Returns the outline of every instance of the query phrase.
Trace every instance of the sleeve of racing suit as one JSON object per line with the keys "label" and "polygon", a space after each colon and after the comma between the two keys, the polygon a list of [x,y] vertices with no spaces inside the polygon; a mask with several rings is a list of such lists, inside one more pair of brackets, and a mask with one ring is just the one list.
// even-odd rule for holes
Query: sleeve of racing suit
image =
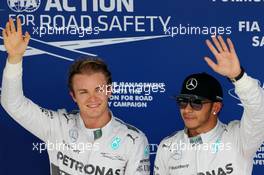
{"label": "sleeve of racing suit", "polygon": [[166,149],[164,149],[162,145],[163,145],[163,143],[162,141],[159,145],[156,155],[155,159],[154,168],[154,175],[167,175],[167,166],[168,162],[166,160]]}
{"label": "sleeve of racing suit", "polygon": [[133,146],[130,151],[130,156],[126,167],[125,174],[126,175],[150,175],[150,169],[149,152],[149,148],[148,141],[145,135],[143,135],[139,137],[138,141],[135,142],[135,144],[133,144]]}
{"label": "sleeve of racing suit", "polygon": [[252,157],[264,140],[264,91],[260,85],[259,81],[250,77],[245,73],[242,78],[238,81],[234,83],[235,87],[235,92],[239,97],[243,105],[244,109],[242,118],[240,124],[239,133],[240,145],[242,149],[244,156],[248,157]]}
{"label": "sleeve of racing suit", "polygon": [[41,139],[41,140],[46,141],[50,130],[51,119],[55,114],[51,111],[46,110],[41,108],[23,95],[22,80],[22,62],[15,64],[10,64],[7,60],[6,66],[3,72],[2,86],[1,99],[1,103],[3,107],[12,118],[29,131]]}

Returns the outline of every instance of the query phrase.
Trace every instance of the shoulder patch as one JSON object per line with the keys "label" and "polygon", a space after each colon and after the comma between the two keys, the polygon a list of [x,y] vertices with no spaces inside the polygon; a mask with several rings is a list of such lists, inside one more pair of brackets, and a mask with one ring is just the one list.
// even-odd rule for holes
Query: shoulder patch
{"label": "shoulder patch", "polygon": [[140,133],[140,131],[135,127],[129,124],[128,124],[117,118],[115,118],[116,121],[124,125],[130,130],[132,130],[138,133]]}
{"label": "shoulder patch", "polygon": [[79,112],[79,110],[74,110],[72,111],[71,111],[67,113],[62,113],[62,114],[66,120],[67,121],[67,125],[71,119],[72,120],[76,119],[76,117],[75,117]]}
{"label": "shoulder patch", "polygon": [[176,135],[179,131],[176,131],[174,132],[168,136],[163,139],[164,140],[168,139]]}
{"label": "shoulder patch", "polygon": [[70,114],[75,115],[79,113],[79,110],[73,110],[67,113],[70,115],[72,115]]}
{"label": "shoulder patch", "polygon": [[168,142],[167,144],[166,142],[161,145],[163,147],[161,148],[169,149],[171,147],[172,143],[173,142]]}
{"label": "shoulder patch", "polygon": [[43,108],[40,107],[41,112],[47,117],[50,117],[48,118],[53,119],[54,117],[54,112],[50,110]]}
{"label": "shoulder patch", "polygon": [[131,125],[125,123],[125,124],[129,130],[132,130],[138,133],[140,133],[138,129],[135,127]]}

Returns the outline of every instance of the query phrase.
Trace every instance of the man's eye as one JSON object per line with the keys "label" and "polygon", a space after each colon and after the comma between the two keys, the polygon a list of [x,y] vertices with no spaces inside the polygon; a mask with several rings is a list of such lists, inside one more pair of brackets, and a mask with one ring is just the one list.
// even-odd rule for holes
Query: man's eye
{"label": "man's eye", "polygon": [[202,101],[200,100],[193,100],[193,103],[198,104],[202,104]]}
{"label": "man's eye", "polygon": [[86,94],[88,92],[84,91],[80,91],[79,94]]}
{"label": "man's eye", "polygon": [[96,90],[96,92],[102,93],[104,90],[102,87],[98,87],[94,90]]}

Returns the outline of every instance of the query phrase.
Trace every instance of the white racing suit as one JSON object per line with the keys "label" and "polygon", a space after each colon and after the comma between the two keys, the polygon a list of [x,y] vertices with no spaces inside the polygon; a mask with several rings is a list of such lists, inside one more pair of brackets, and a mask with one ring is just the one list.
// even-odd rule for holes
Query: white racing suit
{"label": "white racing suit", "polygon": [[253,160],[255,153],[264,140],[264,91],[259,85],[258,81],[250,77],[245,73],[241,79],[234,83],[236,93],[239,97],[243,105],[244,109],[243,115],[241,121],[232,121],[227,125],[218,121],[216,126],[210,131],[191,138],[188,137],[186,130],[182,130],[162,140],[159,146],[155,160],[154,175],[234,175],[248,175],[252,174]]}
{"label": "white racing suit", "polygon": [[79,112],[68,113],[64,110],[53,111],[42,108],[37,105],[23,95],[22,82],[22,62],[12,65],[7,62],[3,75],[1,101],[2,105],[9,115],[25,128],[46,143],[50,161],[50,170],[52,175],[149,175],[149,151],[147,139],[143,133],[137,129],[112,116],[111,120],[107,125],[102,128],[96,129],[87,129],[84,124],[80,116]]}

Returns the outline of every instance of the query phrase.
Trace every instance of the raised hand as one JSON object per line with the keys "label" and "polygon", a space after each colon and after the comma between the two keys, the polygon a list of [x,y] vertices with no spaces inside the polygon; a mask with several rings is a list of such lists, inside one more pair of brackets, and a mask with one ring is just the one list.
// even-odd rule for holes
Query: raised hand
{"label": "raised hand", "polygon": [[204,58],[208,65],[216,72],[224,76],[228,76],[226,77],[231,78],[237,77],[240,74],[241,70],[240,63],[235,50],[234,46],[232,42],[228,37],[227,40],[228,48],[225,42],[221,36],[217,36],[219,37],[212,37],[212,38],[214,45],[209,41],[211,40],[206,40],[206,43],[209,48],[215,57],[216,61],[216,64],[211,58],[207,57]]}
{"label": "raised hand", "polygon": [[6,23],[6,27],[2,32],[2,33],[4,40],[4,45],[8,53],[8,61],[13,64],[17,63],[21,61],[24,53],[28,45],[30,38],[30,36],[28,32],[25,33],[25,36],[22,35],[22,30],[21,21],[18,17],[17,20],[17,30],[16,28],[13,19],[10,18],[8,22]]}

